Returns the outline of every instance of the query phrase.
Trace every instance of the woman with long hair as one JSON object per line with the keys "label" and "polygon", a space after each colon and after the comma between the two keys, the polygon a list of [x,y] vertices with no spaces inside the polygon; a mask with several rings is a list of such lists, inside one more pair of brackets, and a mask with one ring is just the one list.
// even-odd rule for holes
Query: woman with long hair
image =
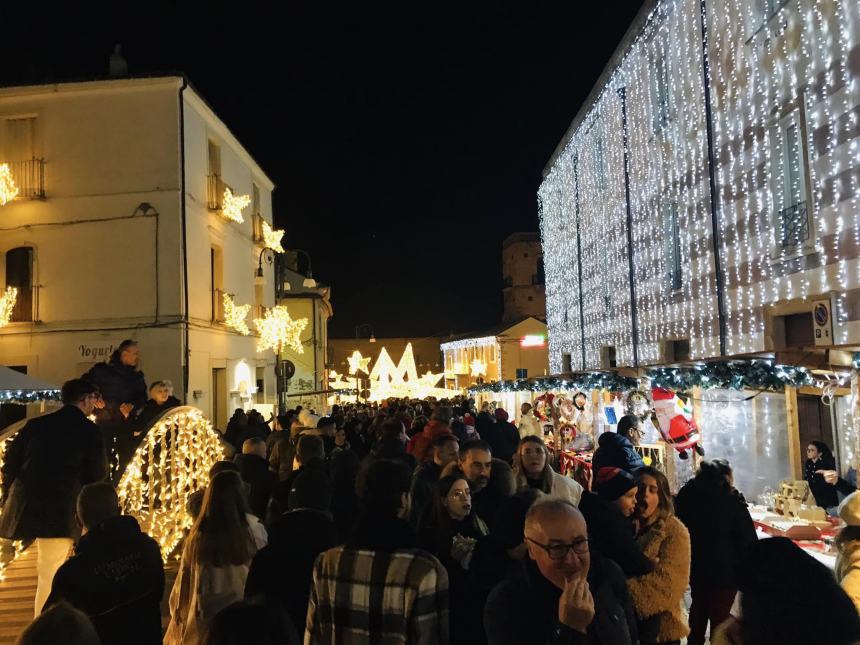
{"label": "woman with long hair", "polygon": [[652,572],[641,576],[629,578],[627,582],[639,623],[639,634],[641,645],[664,644],[680,644],[680,640],[688,635],[689,631],[682,608],[682,601],[689,580],[690,562],[690,537],[686,528],[675,515],[668,480],[663,473],[652,467],[646,467],[637,472],[638,498],[636,517],[638,525],[636,541],[643,554],[656,563]]}
{"label": "woman with long hair", "polygon": [[257,550],[266,545],[266,533],[262,526],[250,512],[240,477],[237,472],[225,471],[214,476],[206,490],[201,510],[186,539],[178,574],[169,599],[171,620],[163,643],[173,645],[188,643],[198,643],[212,619],[221,609],[243,598],[245,584],[250,564]]}
{"label": "woman with long hair", "polygon": [[811,441],[807,447],[807,458],[804,469],[804,478],[808,483],[817,505],[825,509],[832,509],[839,504],[836,485],[828,483],[819,471],[825,471],[836,470],[835,459],[829,447],[821,441]]}
{"label": "woman with long hair", "polygon": [[709,622],[712,630],[728,618],[738,590],[742,562],[749,547],[757,541],[754,525],[743,497],[733,486],[733,472],[729,462],[721,459],[701,461],[695,477],[681,488],[676,499],[676,514],[689,530],[692,551],[690,583],[692,600],[690,609],[688,645],[704,645]]}
{"label": "woman with long hair", "polygon": [[546,494],[565,499],[578,507],[583,491],[582,486],[572,478],[563,476],[552,469],[550,462],[548,450],[542,438],[535,435],[527,435],[520,440],[517,450],[513,458],[513,471],[516,479],[517,491],[525,490],[530,488],[537,489]]}

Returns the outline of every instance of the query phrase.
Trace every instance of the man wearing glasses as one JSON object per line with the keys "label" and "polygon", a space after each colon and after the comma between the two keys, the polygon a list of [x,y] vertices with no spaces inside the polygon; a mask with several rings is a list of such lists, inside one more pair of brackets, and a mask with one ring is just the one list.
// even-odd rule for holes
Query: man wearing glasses
{"label": "man wearing glasses", "polygon": [[548,498],[535,502],[526,515],[524,537],[528,548],[529,558],[521,574],[497,585],[490,594],[485,608],[484,623],[489,645],[511,645],[525,643],[548,645],[625,645],[636,643],[638,639],[635,616],[623,573],[617,564],[590,550],[585,520],[577,508],[565,500]]}
{"label": "man wearing glasses", "polygon": [[592,458],[592,472],[596,474],[602,467],[616,467],[635,475],[637,471],[644,467],[643,459],[635,449],[639,444],[644,435],[642,421],[634,415],[625,415],[619,421],[616,432],[609,431],[602,433],[598,439],[598,447],[595,451]]}
{"label": "man wearing glasses", "polygon": [[105,479],[107,473],[106,462],[101,433],[88,416],[92,414],[100,397],[97,386],[81,379],[73,379],[63,384],[61,391],[63,406],[59,411],[30,420],[7,444],[2,471],[2,514],[0,518],[0,536],[14,540],[35,541],[37,549],[37,585],[34,615],[39,616],[50,591],[54,575],[69,554],[74,539],[80,536],[80,530],[75,515],[77,496],[84,485]]}

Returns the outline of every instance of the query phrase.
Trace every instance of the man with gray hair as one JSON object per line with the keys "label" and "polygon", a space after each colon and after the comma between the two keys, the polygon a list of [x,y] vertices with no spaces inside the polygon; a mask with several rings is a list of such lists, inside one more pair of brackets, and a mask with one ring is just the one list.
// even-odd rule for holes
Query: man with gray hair
{"label": "man with gray hair", "polygon": [[635,616],[623,573],[617,564],[590,550],[586,523],[578,509],[566,500],[547,498],[535,502],[526,514],[524,535],[530,557],[522,572],[496,586],[490,594],[485,607],[484,623],[489,645],[512,645],[524,643],[555,645],[626,645],[636,643],[638,639]]}

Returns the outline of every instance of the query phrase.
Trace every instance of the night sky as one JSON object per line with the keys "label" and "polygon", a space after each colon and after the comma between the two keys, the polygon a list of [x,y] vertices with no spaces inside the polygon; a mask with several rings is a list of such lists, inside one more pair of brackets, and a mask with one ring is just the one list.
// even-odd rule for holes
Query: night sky
{"label": "night sky", "polygon": [[228,11],[176,3],[145,3],[117,24],[42,38],[5,36],[0,46],[0,83],[47,82],[103,76],[114,44],[121,42],[131,75],[182,70],[277,185],[274,197],[275,224],[286,229],[285,245],[310,252],[315,278],[332,286],[334,312],[329,335],[353,336],[355,324],[371,323],[377,336],[423,336],[481,329],[500,322],[502,301],[501,240],[514,231],[537,231],[536,192],[545,164],[639,8],[641,1],[613,0],[608,2],[430,3],[383,7],[363,3],[351,9],[321,4],[271,14],[273,4],[233,3]]}

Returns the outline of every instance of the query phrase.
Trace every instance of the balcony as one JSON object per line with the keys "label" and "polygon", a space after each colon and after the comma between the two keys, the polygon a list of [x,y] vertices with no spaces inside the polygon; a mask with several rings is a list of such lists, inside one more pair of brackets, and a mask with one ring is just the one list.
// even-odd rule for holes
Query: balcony
{"label": "balcony", "polygon": [[779,211],[778,245],[780,249],[792,249],[800,247],[809,239],[809,226],[807,205],[805,201]]}
{"label": "balcony", "polygon": [[14,182],[18,190],[15,200],[40,199],[45,199],[45,159],[34,158],[26,161],[21,161],[7,162]]}
{"label": "balcony", "polygon": [[211,174],[207,176],[207,206],[210,211],[220,211],[222,208],[222,204],[225,188],[229,187],[222,179],[219,174]]}
{"label": "balcony", "polygon": [[9,322],[12,323],[22,323],[38,321],[38,303],[39,287],[36,286],[28,288],[17,287],[17,295],[15,303]]}
{"label": "balcony", "polygon": [[253,238],[254,242],[260,245],[265,246],[265,240],[263,232],[263,222],[265,221],[261,215],[258,213],[253,215]]}
{"label": "balcony", "polygon": [[224,299],[223,297],[226,292],[221,289],[216,288],[212,290],[212,321],[218,323],[224,323],[226,319],[224,309]]}

